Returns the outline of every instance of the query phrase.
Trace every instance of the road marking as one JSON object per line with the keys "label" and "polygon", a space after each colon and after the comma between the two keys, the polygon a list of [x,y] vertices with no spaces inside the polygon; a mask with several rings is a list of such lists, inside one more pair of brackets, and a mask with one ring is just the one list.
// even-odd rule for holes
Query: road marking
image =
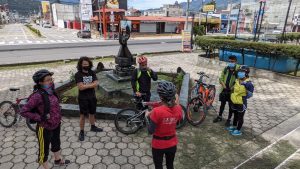
{"label": "road marking", "polygon": [[27,39],[27,43],[34,43],[32,41],[28,40]]}
{"label": "road marking", "polygon": [[252,159],[259,154],[263,152],[271,147],[277,143],[281,140],[289,135],[295,131],[300,128],[300,126],[298,126],[298,127],[291,131],[285,135],[279,138],[271,144],[266,147],[255,154],[243,162],[238,165],[239,166],[234,167],[234,169],[238,169],[240,167],[244,164],[251,160]]}
{"label": "road marking", "polygon": [[50,40],[51,43],[55,43],[57,41],[54,40]]}
{"label": "road marking", "polygon": [[41,43],[41,41],[36,41],[36,43]]}
{"label": "road marking", "polygon": [[44,40],[43,43],[48,43],[48,41],[46,40]]}
{"label": "road marking", "polygon": [[274,169],[279,169],[286,164],[287,160],[288,161],[298,153],[300,152],[300,149],[299,149],[291,155],[281,163]]}
{"label": "road marking", "polygon": [[25,42],[22,41],[18,41],[19,44],[23,44]]}
{"label": "road marking", "polygon": [[66,42],[71,42],[68,40],[63,40]]}
{"label": "road marking", "polygon": [[18,38],[19,37],[15,37],[16,41]]}
{"label": "road marking", "polygon": [[28,39],[28,38],[23,28],[23,26],[21,26],[21,29],[26,40]]}
{"label": "road marking", "polygon": [[57,42],[62,43],[64,42],[61,40],[57,40]]}
{"label": "road marking", "polygon": [[10,41],[9,44],[14,44],[14,41]]}
{"label": "road marking", "polygon": [[77,40],[72,40],[73,42],[77,42]]}
{"label": "road marking", "polygon": [[5,42],[0,42],[0,44],[5,44]]}

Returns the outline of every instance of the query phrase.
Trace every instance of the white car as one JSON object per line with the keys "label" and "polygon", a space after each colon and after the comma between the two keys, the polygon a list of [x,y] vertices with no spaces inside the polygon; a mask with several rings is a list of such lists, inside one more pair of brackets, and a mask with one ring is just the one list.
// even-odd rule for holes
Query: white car
{"label": "white car", "polygon": [[45,28],[51,28],[52,27],[50,23],[46,23],[42,26]]}
{"label": "white car", "polygon": [[275,30],[271,33],[276,34],[281,34],[283,32],[280,30]]}

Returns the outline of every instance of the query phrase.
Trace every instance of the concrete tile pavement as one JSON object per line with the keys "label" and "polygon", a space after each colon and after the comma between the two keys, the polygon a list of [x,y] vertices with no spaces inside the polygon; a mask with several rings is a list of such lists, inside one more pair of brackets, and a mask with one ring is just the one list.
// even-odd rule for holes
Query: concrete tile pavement
{"label": "concrete tile pavement", "polygon": [[[116,131],[114,127],[113,121],[105,120],[98,120],[99,126],[104,127],[104,132],[100,133],[95,133],[87,132],[86,142],[78,142],[77,133],[79,130],[77,118],[64,118],[62,124],[61,140],[63,149],[62,154],[73,162],[68,168],[111,168],[115,169],[120,168],[153,168],[150,147],[150,143],[151,137],[143,130],[135,135],[126,136]],[[255,90],[254,97],[249,100],[249,108],[245,116],[244,129],[252,133],[252,135],[257,136],[281,123],[296,114],[300,113],[300,89],[299,80],[295,80],[287,78],[283,81],[279,81],[265,78],[256,77],[251,79],[255,85]],[[37,146],[34,134],[27,129],[23,122],[11,128],[4,128],[0,127],[0,168],[37,168],[36,159]],[[175,72],[178,66],[182,67],[185,71],[191,73],[191,77],[195,79],[198,77],[196,73],[200,71],[206,72],[210,77],[207,81],[207,83],[217,84],[218,77],[225,64],[221,62],[200,58],[194,53],[184,53],[149,57],[149,61],[150,67],[157,71],[170,71]],[[31,77],[33,72],[41,68],[46,68],[55,72],[55,81],[62,81],[70,78],[70,73],[75,71],[75,64],[53,66],[43,65],[38,67],[10,70],[0,70],[0,100],[12,99],[11,93],[6,90],[12,86],[20,86],[22,89],[19,95],[23,97],[30,95],[32,86]],[[181,135],[193,135],[193,131],[201,129],[195,128],[187,127],[178,132]],[[175,162],[178,166],[180,156],[184,153],[179,153]],[[217,110],[220,104],[217,100],[218,95],[214,104]],[[186,143],[181,142],[179,146],[179,152],[184,150],[182,145]],[[104,63],[106,67],[111,66],[109,61]],[[219,85],[217,85],[217,94],[219,93]],[[211,110],[209,114],[215,114]],[[192,149],[193,145],[192,143],[189,148]],[[227,106],[224,111],[227,112]],[[211,121],[206,122],[211,124]]]}

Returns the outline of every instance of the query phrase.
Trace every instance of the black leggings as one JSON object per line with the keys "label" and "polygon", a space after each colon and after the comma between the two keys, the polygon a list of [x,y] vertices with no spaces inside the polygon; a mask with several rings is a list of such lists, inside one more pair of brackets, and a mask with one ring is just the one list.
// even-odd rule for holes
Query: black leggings
{"label": "black leggings", "polygon": [[240,130],[242,128],[244,121],[244,117],[245,111],[240,111],[234,110],[234,117],[233,126],[237,126],[237,130]]}
{"label": "black leggings", "polygon": [[56,152],[60,151],[61,147],[60,148],[61,143],[60,138],[60,125],[56,128],[53,130],[48,130],[42,127],[37,125],[37,129],[36,132],[38,140],[39,149],[38,162],[41,164],[45,163],[48,159],[50,143],[51,145],[51,150],[52,152]]}
{"label": "black leggings", "polygon": [[163,157],[165,154],[166,162],[167,169],[174,169],[173,163],[174,161],[175,155],[177,148],[177,146],[175,146],[170,148],[164,149],[158,149],[152,148],[152,150],[153,160],[155,165],[155,169],[163,169]]}

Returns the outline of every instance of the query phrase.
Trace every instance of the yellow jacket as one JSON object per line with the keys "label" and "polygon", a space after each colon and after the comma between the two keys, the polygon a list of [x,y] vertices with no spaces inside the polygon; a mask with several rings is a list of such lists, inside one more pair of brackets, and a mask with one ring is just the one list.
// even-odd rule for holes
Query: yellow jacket
{"label": "yellow jacket", "polygon": [[[241,85],[238,79],[237,79],[234,86],[234,90],[232,94],[231,95],[231,100],[233,104],[243,104],[243,97],[247,95],[247,91],[244,85]],[[248,79],[245,81],[249,81]]]}

